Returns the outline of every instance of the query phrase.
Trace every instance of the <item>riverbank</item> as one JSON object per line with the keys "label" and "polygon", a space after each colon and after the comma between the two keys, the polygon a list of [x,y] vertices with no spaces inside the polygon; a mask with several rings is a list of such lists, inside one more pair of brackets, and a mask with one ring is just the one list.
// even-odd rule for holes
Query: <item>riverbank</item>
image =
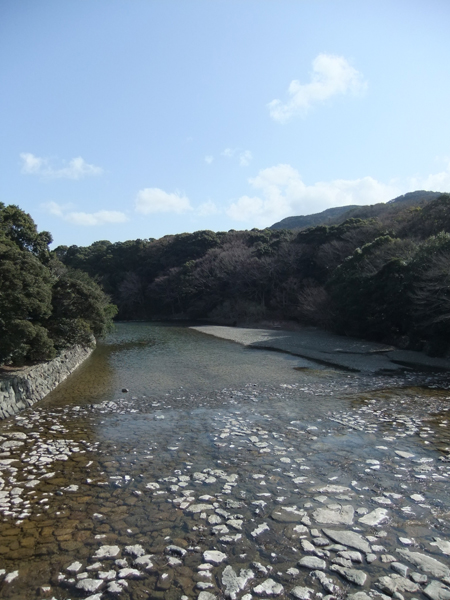
{"label": "riverbank", "polygon": [[93,348],[78,346],[68,349],[51,361],[40,363],[36,365],[9,370],[4,369],[0,374],[0,419],[4,419],[17,413],[31,406],[42,399],[54,389],[92,354]]}
{"label": "riverbank", "polygon": [[310,360],[317,363],[357,372],[368,373],[379,373],[400,372],[406,369],[431,370],[450,372],[450,360],[430,357],[420,352],[399,349],[393,346],[354,338],[341,336],[313,327],[299,327],[295,331],[282,329],[258,328],[243,328],[213,325],[192,326],[196,331],[224,339],[230,340],[251,348],[269,349],[284,352]]}

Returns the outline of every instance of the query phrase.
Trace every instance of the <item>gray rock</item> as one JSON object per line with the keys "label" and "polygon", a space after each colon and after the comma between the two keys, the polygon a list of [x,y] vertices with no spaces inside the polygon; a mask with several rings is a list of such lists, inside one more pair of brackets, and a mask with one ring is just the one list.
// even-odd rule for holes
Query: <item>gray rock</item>
{"label": "gray rock", "polygon": [[431,546],[436,546],[440,549],[443,554],[450,555],[450,542],[443,540],[438,537],[434,537],[435,541],[430,543]]}
{"label": "gray rock", "polygon": [[238,593],[243,590],[250,579],[254,578],[254,574],[251,570],[247,570],[241,569],[239,577],[231,566],[226,566],[222,574],[222,584],[225,589],[225,596],[232,600],[236,600]]}
{"label": "gray rock", "polygon": [[119,546],[110,546],[106,545],[99,548],[94,555],[94,558],[106,559],[109,558],[114,558],[120,553],[120,549]]}
{"label": "gray rock", "polygon": [[201,512],[214,510],[214,507],[211,505],[202,503],[200,504],[194,504],[186,508],[186,511],[190,513],[196,514]]}
{"label": "gray rock", "polygon": [[380,577],[377,583],[378,587],[383,591],[387,593],[392,596],[396,592],[402,593],[405,592],[415,592],[419,590],[419,586],[415,583],[397,574],[392,574],[394,575]]}
{"label": "gray rock", "polygon": [[271,515],[272,519],[278,522],[291,523],[295,523],[299,522],[304,518],[306,514],[303,509],[299,509],[295,506],[283,506],[277,508],[273,511]]}
{"label": "gray rock", "polygon": [[137,544],[138,545],[134,545],[126,546],[124,549],[125,553],[129,554],[133,556],[137,557],[145,555],[145,551],[143,547],[141,545]]}
{"label": "gray rock", "polygon": [[372,599],[369,595],[364,592],[357,592],[353,594],[350,594],[347,596],[347,600],[372,600]]}
{"label": "gray rock", "polygon": [[359,534],[355,532],[349,531],[340,531],[328,529],[323,529],[323,531],[329,538],[338,543],[361,551],[365,553],[371,553],[371,548],[368,542]]}
{"label": "gray rock", "polygon": [[259,585],[252,589],[254,593],[259,596],[278,596],[282,594],[284,590],[283,586],[273,580],[274,579],[269,578]]}
{"label": "gray rock", "polygon": [[222,552],[212,550],[214,551],[205,551],[203,554],[203,560],[206,562],[217,565],[227,559],[227,555]]}
{"label": "gray rock", "polygon": [[390,565],[391,569],[398,573],[399,574],[403,577],[407,576],[408,569],[409,570],[407,566],[401,563],[397,562],[391,562]]}
{"label": "gray rock", "polygon": [[450,569],[445,565],[439,561],[433,558],[418,552],[412,552],[406,549],[397,549],[398,553],[423,571],[430,573],[433,577],[440,578],[450,576]]}
{"label": "gray rock", "polygon": [[351,582],[357,584],[355,585],[363,586],[367,578],[367,574],[360,570],[351,568],[344,567],[339,565],[334,564],[331,566],[331,570],[337,572],[346,579]]}
{"label": "gray rock", "polygon": [[307,587],[297,586],[291,590],[290,594],[295,598],[299,600],[310,600],[311,594],[314,594],[314,590]]}
{"label": "gray rock", "polygon": [[77,582],[76,588],[86,592],[94,592],[98,590],[105,582],[101,579],[97,579],[85,578],[87,579],[82,579]]}
{"label": "gray rock", "polygon": [[313,514],[313,518],[317,523],[324,524],[345,524],[350,525],[353,523],[354,509],[352,505],[346,505],[344,506],[340,506],[336,508],[318,508]]}
{"label": "gray rock", "polygon": [[210,592],[203,591],[199,593],[197,600],[216,600],[216,596],[215,595],[210,593]]}
{"label": "gray rock", "polygon": [[323,571],[319,570],[314,570],[316,571],[311,571],[310,575],[312,579],[317,579],[325,590],[331,594],[339,594],[340,590],[339,586],[336,585],[331,578],[326,575]]}
{"label": "gray rock", "polygon": [[313,570],[322,570],[326,569],[326,562],[318,557],[312,556],[305,556],[298,562],[298,566],[304,567]]}
{"label": "gray rock", "polygon": [[358,519],[358,522],[362,523],[369,526],[375,526],[380,524],[388,520],[388,511],[383,508],[378,508]]}
{"label": "gray rock", "polygon": [[165,552],[168,554],[176,555],[182,557],[183,557],[187,554],[186,550],[178,546],[174,545],[170,545],[166,547]]}
{"label": "gray rock", "polygon": [[437,581],[432,581],[424,590],[424,594],[432,600],[450,600],[450,588]]}
{"label": "gray rock", "polygon": [[429,578],[425,575],[420,573],[414,572],[412,573],[411,573],[410,577],[414,582],[419,583],[426,583],[428,579]]}
{"label": "gray rock", "polygon": [[141,572],[139,570],[131,568],[124,568],[119,570],[118,575],[119,579],[134,579],[139,578],[143,576]]}

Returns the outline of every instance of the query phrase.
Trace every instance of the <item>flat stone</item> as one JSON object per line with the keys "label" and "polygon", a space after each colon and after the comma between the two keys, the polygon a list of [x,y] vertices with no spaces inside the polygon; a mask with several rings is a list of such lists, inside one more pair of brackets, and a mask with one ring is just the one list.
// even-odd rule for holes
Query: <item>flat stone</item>
{"label": "flat stone", "polygon": [[284,590],[283,586],[273,580],[274,579],[269,578],[259,585],[252,589],[254,593],[259,596],[278,596],[282,594]]}
{"label": "flat stone", "polygon": [[262,523],[255,529],[251,532],[252,537],[256,537],[263,533],[263,532],[268,531],[270,530],[269,525],[268,527],[267,523]]}
{"label": "flat stone", "polygon": [[369,595],[364,592],[357,592],[353,594],[350,594],[347,596],[347,600],[372,600],[372,599]]}
{"label": "flat stone", "polygon": [[236,600],[238,593],[244,589],[249,580],[254,578],[254,574],[252,570],[247,570],[241,569],[239,577],[231,566],[226,566],[222,574],[222,584],[225,589],[225,596],[232,600]]}
{"label": "flat stone", "polygon": [[214,510],[213,506],[209,504],[202,503],[200,504],[194,504],[189,506],[186,510],[187,512],[195,514],[200,513],[205,511],[209,511]]}
{"label": "flat stone", "polygon": [[121,568],[118,573],[118,577],[121,579],[128,579],[133,578],[133,579],[142,577],[142,573],[139,570],[131,568]]}
{"label": "flat stone", "polygon": [[383,591],[387,593],[392,596],[394,593],[415,592],[420,589],[418,585],[410,580],[399,575],[393,574],[394,575],[380,577],[377,582],[378,587]]}
{"label": "flat stone", "polygon": [[271,515],[272,519],[278,522],[291,523],[295,523],[300,522],[305,515],[305,511],[294,506],[283,506],[277,508],[273,511]]}
{"label": "flat stone", "polygon": [[100,579],[96,579],[86,578],[87,579],[82,579],[77,582],[76,588],[82,590],[86,592],[94,592],[98,590],[104,583],[104,581]]}
{"label": "flat stone", "polygon": [[313,518],[317,523],[324,524],[345,524],[350,525],[353,523],[354,509],[350,504],[336,508],[319,508],[312,514]]}
{"label": "flat stone", "polygon": [[298,562],[298,566],[304,567],[313,570],[324,570],[326,567],[326,562],[318,557],[312,556],[305,556]]}
{"label": "flat stone", "polygon": [[407,566],[401,563],[397,562],[391,562],[390,565],[391,569],[398,573],[399,574],[404,577],[406,577],[409,569]]}
{"label": "flat stone", "polygon": [[66,568],[67,571],[75,573],[79,571],[82,567],[82,563],[78,561],[76,561],[74,562]]}
{"label": "flat stone", "polygon": [[16,570],[9,573],[5,576],[4,581],[6,583],[10,583],[16,579],[19,575],[19,571],[17,570]]}
{"label": "flat stone", "polygon": [[414,454],[409,452],[396,450],[395,449],[395,453],[402,458],[408,459],[410,458],[412,458],[416,455]]}
{"label": "flat stone", "polygon": [[336,564],[331,565],[331,570],[337,572],[346,579],[351,582],[357,584],[355,585],[363,586],[367,578],[367,574],[360,570],[341,566]]}
{"label": "flat stone", "polygon": [[297,586],[291,590],[290,594],[295,598],[299,600],[310,600],[311,596],[311,594],[315,594],[313,589],[307,587]]}
{"label": "flat stone", "polygon": [[216,596],[215,595],[211,593],[206,591],[203,591],[199,593],[198,598],[197,600],[216,600]]}
{"label": "flat stone", "polygon": [[227,559],[227,555],[222,552],[213,550],[214,551],[205,551],[203,554],[203,560],[206,562],[217,565]]}
{"label": "flat stone", "polygon": [[309,489],[309,491],[314,492],[333,494],[338,494],[351,491],[350,488],[343,486],[331,484],[327,484],[329,485],[320,486],[316,486]]}
{"label": "flat stone", "polygon": [[450,569],[445,565],[439,561],[433,558],[418,552],[412,552],[406,549],[397,549],[398,553],[423,571],[430,573],[434,577],[441,578],[450,576]]}
{"label": "flat stone", "polygon": [[450,600],[450,588],[437,581],[432,581],[423,591],[425,595],[432,600]]}
{"label": "flat stone", "polygon": [[435,541],[430,543],[431,546],[436,546],[440,549],[442,553],[446,555],[450,555],[450,542],[443,540],[438,537],[434,537]]}
{"label": "flat stone", "polygon": [[349,531],[342,531],[327,529],[321,529],[329,538],[338,543],[346,546],[354,548],[361,551],[365,553],[371,553],[371,548],[368,542],[359,534],[355,532]]}
{"label": "flat stone", "polygon": [[388,520],[389,518],[387,509],[382,508],[378,508],[358,519],[358,522],[362,523],[369,526],[376,526]]}
{"label": "flat stone", "polygon": [[138,545],[134,545],[126,546],[124,549],[125,553],[137,557],[145,555],[145,551],[143,547],[141,545],[137,544]]}
{"label": "flat stone", "polygon": [[94,555],[94,558],[106,559],[107,558],[114,558],[120,553],[120,549],[119,546],[111,545],[113,546],[106,545],[99,548]]}
{"label": "flat stone", "polygon": [[311,571],[310,575],[313,579],[317,579],[325,590],[331,594],[336,595],[334,594],[339,594],[342,590],[335,584],[331,578],[326,575],[323,571],[319,570],[314,570],[316,571]]}
{"label": "flat stone", "polygon": [[170,545],[166,547],[165,551],[166,553],[175,555],[183,557],[187,554],[186,550],[178,546],[174,545]]}

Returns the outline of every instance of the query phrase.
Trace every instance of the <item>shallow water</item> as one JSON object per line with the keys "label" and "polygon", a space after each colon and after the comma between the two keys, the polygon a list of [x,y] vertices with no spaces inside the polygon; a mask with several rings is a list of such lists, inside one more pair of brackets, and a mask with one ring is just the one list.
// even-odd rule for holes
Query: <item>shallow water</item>
{"label": "shallow water", "polygon": [[[358,591],[380,593],[380,578],[394,574],[390,563],[401,562],[411,572],[421,571],[397,551],[403,548],[426,554],[449,566],[448,546],[433,540],[449,541],[450,500],[448,490],[450,443],[447,426],[449,391],[411,386],[407,379],[362,376],[329,370],[304,360],[268,351],[251,350],[173,324],[121,324],[74,374],[38,406],[0,424],[2,483],[0,493],[0,568],[7,572],[0,589],[0,597],[11,598],[157,598],[167,600],[196,597],[204,590],[216,597],[233,596],[223,572],[226,565],[254,572],[234,595],[241,599],[247,593],[268,597],[258,586],[269,578],[283,587],[271,592],[286,598],[295,586],[309,587],[311,596],[330,593],[312,574],[318,571],[297,564],[308,555],[325,561],[322,569],[340,597]],[[351,568],[368,576],[361,586],[333,569],[342,566],[342,551],[322,529],[358,532],[371,547]],[[204,551],[219,550],[226,556],[221,564],[205,568]],[[378,508],[386,511],[378,526],[359,520]],[[405,598],[420,596],[433,577],[417,585],[418,590],[401,592]],[[111,558],[96,558],[104,546],[113,546]],[[325,523],[330,513],[339,515],[337,524]],[[141,547],[148,559],[135,564]]]}

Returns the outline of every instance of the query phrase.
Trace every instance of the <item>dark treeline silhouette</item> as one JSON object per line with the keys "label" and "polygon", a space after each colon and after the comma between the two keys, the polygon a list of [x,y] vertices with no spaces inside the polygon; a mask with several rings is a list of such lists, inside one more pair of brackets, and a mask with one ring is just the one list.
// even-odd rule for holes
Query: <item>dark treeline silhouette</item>
{"label": "dark treeline silhouette", "polygon": [[253,322],[265,318],[291,320],[328,328],[338,332],[391,343],[412,349],[424,349],[431,355],[443,355],[449,350],[450,314],[450,194],[435,195],[424,202],[401,201],[357,209],[362,216],[349,218],[336,224],[316,226],[301,230],[275,229],[224,232],[200,231],[190,234],[170,235],[157,240],[139,240],[117,243],[99,241],[88,247],[59,246],[54,254],[68,267],[84,271],[96,279],[118,307],[120,319],[209,319],[220,323]]}

